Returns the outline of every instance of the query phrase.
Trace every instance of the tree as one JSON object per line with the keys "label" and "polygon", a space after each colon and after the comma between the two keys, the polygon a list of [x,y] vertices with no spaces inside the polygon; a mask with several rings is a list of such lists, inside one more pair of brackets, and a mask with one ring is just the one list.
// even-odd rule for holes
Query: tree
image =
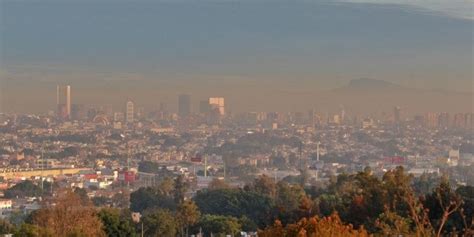
{"label": "tree", "polygon": [[301,217],[309,217],[314,215],[317,214],[315,209],[315,205],[313,201],[309,197],[305,195],[300,199],[300,203],[298,207],[299,215]]}
{"label": "tree", "polygon": [[102,196],[96,196],[98,197],[93,197],[92,200],[91,200],[94,205],[94,206],[101,207],[107,205],[109,203],[110,199],[106,197]]}
{"label": "tree", "polygon": [[223,180],[221,179],[214,178],[209,184],[208,187],[209,190],[227,189],[229,189],[231,188],[230,185]]}
{"label": "tree", "polygon": [[183,175],[179,175],[175,180],[174,185],[174,200],[176,204],[179,204],[183,202],[185,198],[185,194],[187,190],[188,186],[184,179],[184,177]]}
{"label": "tree", "polygon": [[160,164],[156,163],[157,162],[145,161],[141,161],[138,165],[138,171],[140,172],[149,173],[153,173],[155,174],[159,172],[161,168]]}
{"label": "tree", "polygon": [[408,206],[404,199],[409,191],[412,194],[413,190],[411,186],[412,180],[412,176],[406,174],[403,167],[397,167],[395,170],[387,171],[384,175],[382,179],[383,183],[383,189],[387,192],[380,194],[384,196],[382,201],[381,199],[379,205],[388,205],[390,209],[396,211],[400,216],[405,217],[409,216]]}
{"label": "tree", "polygon": [[188,236],[189,227],[193,225],[198,221],[200,216],[200,212],[198,208],[194,202],[192,201],[185,201],[179,205],[177,211],[176,215],[180,228],[181,235],[186,234],[184,235]]}
{"label": "tree", "polygon": [[405,218],[399,215],[395,212],[391,211],[387,209],[385,212],[380,215],[376,222],[376,227],[380,229],[378,232],[384,236],[411,236],[415,234],[411,230],[410,226],[412,221],[408,218]]}
{"label": "tree", "polygon": [[162,182],[160,182],[159,186],[158,184],[158,188],[163,195],[167,196],[171,196],[173,193],[174,187],[174,183],[173,179],[169,177],[165,177]]}
{"label": "tree", "polygon": [[176,205],[174,201],[173,197],[165,195],[159,188],[155,187],[149,187],[143,188],[143,187],[131,193],[130,198],[130,210],[137,212],[141,212],[147,209],[160,208],[172,210],[176,210]]}
{"label": "tree", "polygon": [[4,193],[5,198],[13,198],[20,197],[18,198],[40,196],[43,194],[43,190],[31,181],[30,180],[26,180],[22,182],[21,182],[6,190]]}
{"label": "tree", "polygon": [[420,176],[421,177],[415,178],[414,178],[412,186],[413,186],[413,190],[419,195],[425,195],[430,193],[438,184],[440,180],[437,174],[431,174],[425,173]]}
{"label": "tree", "polygon": [[275,181],[266,175],[262,175],[257,178],[254,181],[249,187],[249,189],[258,193],[264,194],[267,195],[272,198],[275,198],[277,188],[276,185]]}
{"label": "tree", "polygon": [[222,189],[218,190],[207,190],[198,192],[194,198],[194,200],[202,213],[206,214],[230,216],[238,218],[246,216],[260,227],[264,227],[272,222],[274,213],[275,206],[274,202],[270,197],[251,191],[246,191],[239,189]]}
{"label": "tree", "polygon": [[373,175],[371,169],[367,167],[364,171],[356,174],[353,178],[355,182],[349,195],[350,201],[348,212],[344,213],[343,220],[354,225],[356,228],[363,226],[370,231],[376,231],[375,222],[380,214],[384,212],[384,208],[387,201],[387,193],[383,186],[383,184],[380,179]]}
{"label": "tree", "polygon": [[460,221],[457,222],[463,222],[463,231],[464,236],[474,236],[474,187],[472,186],[460,186],[456,191],[456,193],[460,195],[462,197],[464,204],[460,210],[459,211],[459,216]]}
{"label": "tree", "polygon": [[82,201],[83,202],[88,202],[89,200],[89,198],[87,192],[84,188],[80,188],[76,187],[75,189],[74,187],[74,193],[78,195],[78,196]]}
{"label": "tree", "polygon": [[45,228],[42,228],[38,226],[24,223],[25,224],[21,224],[17,229],[14,235],[14,236],[29,237],[52,237],[54,236],[49,229]]}
{"label": "tree", "polygon": [[32,217],[32,223],[40,227],[51,230],[52,236],[70,236],[74,235],[89,236],[106,236],[102,229],[102,223],[98,217],[96,212],[91,203],[83,203],[79,196],[72,192],[68,192],[61,195],[56,201],[56,205],[46,209],[42,209],[34,213]]}
{"label": "tree", "polygon": [[343,237],[367,237],[369,236],[368,232],[364,229],[362,227],[358,229],[354,229],[352,225],[343,224],[339,216],[335,213],[330,216],[321,218],[317,217],[308,218],[303,218],[296,223],[289,224],[284,228],[280,221],[275,221],[274,225],[266,228],[265,230],[259,231],[258,236],[261,237],[303,237],[320,236]]}
{"label": "tree", "polygon": [[10,234],[14,232],[15,230],[15,226],[11,224],[11,223],[4,219],[0,219],[0,234],[6,235],[4,234]]}
{"label": "tree", "polygon": [[215,215],[203,215],[195,227],[195,232],[202,228],[205,237],[211,236],[223,236],[230,235],[235,236],[241,228],[241,226],[238,219],[234,217]]}
{"label": "tree", "polygon": [[299,218],[299,207],[302,199],[306,197],[305,191],[303,189],[300,185],[291,185],[285,182],[280,182],[277,184],[276,197],[276,203],[279,213],[279,217],[282,222],[285,223],[297,221]]}
{"label": "tree", "polygon": [[[429,210],[429,216],[432,225],[436,231],[436,236],[440,236],[444,234],[445,225],[451,229],[456,228],[456,224],[453,220],[453,214],[459,214],[458,211],[462,207],[463,203],[462,197],[451,189],[450,185],[447,179],[443,179],[437,188],[433,190],[432,194],[426,197],[425,205]],[[461,229],[459,225],[457,229]]]}
{"label": "tree", "polygon": [[119,209],[107,208],[103,208],[99,211],[98,215],[103,225],[103,229],[107,236],[114,237],[125,237],[132,236],[130,237],[136,236],[136,231],[134,227],[133,223],[131,219],[131,213],[126,211],[121,212]]}
{"label": "tree", "polygon": [[143,218],[144,230],[145,236],[168,237],[175,237],[177,233],[178,224],[176,219],[173,214],[169,210],[161,209],[154,209],[145,211]]}
{"label": "tree", "polygon": [[130,196],[127,191],[127,193],[120,192],[113,195],[112,200],[113,206],[119,208],[128,208],[130,204]]}

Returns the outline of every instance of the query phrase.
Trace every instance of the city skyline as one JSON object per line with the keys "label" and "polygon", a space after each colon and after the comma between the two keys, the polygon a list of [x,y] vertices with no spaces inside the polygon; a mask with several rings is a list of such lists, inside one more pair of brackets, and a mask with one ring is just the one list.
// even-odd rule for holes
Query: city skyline
{"label": "city skyline", "polygon": [[[198,119],[204,124],[221,124],[224,118],[256,125],[265,121],[272,123],[272,129],[278,129],[278,122],[287,121],[300,125],[320,126],[324,124],[337,126],[344,125],[353,126],[359,124],[364,128],[375,127],[375,121],[392,123],[397,126],[407,122],[414,123],[418,125],[423,124],[430,128],[470,128],[474,123],[474,114],[467,111],[445,112],[419,111],[415,114],[406,114],[406,109],[397,105],[392,107],[392,114],[387,114],[386,110],[381,110],[377,113],[365,114],[346,113],[346,107],[341,104],[338,108],[334,108],[330,111],[317,111],[313,108],[309,109],[307,117],[300,111],[283,112],[279,111],[246,111],[233,114],[229,111],[226,115],[224,97],[210,97],[205,100],[199,100],[199,110],[192,109],[192,100],[189,94],[178,94],[176,111],[168,110],[164,103],[160,103],[160,108],[147,111],[140,106],[135,110],[135,102],[130,98],[126,98],[124,110],[115,110],[111,107],[105,105],[99,106],[71,103],[71,85],[57,85],[57,95],[56,117],[59,121],[90,122],[101,124],[105,126],[113,125],[116,129],[122,128],[122,124],[130,126],[140,121],[167,120],[180,120],[186,123]],[[391,90],[400,88],[400,86],[382,81],[376,81],[368,79],[361,79],[351,82],[350,87],[355,90],[360,90],[364,93],[367,86],[380,90],[385,93]],[[348,88],[338,88],[346,93]]]}
{"label": "city skyline", "polygon": [[194,237],[231,236],[235,237],[418,236],[474,236],[474,0],[40,0],[0,0],[0,236],[67,236]]}
{"label": "city skyline", "polygon": [[[51,87],[57,84],[72,84],[80,94],[76,98],[84,104],[111,104],[123,97],[133,97],[140,103],[148,97],[174,106],[176,94],[189,93],[198,99],[217,94],[227,97],[233,111],[279,109],[271,103],[279,104],[282,110],[290,110],[299,105],[306,107],[318,106],[319,101],[334,98],[330,95],[318,96],[336,88],[343,87],[353,79],[364,78],[378,79],[420,90],[441,90],[472,94],[472,18],[455,9],[467,9],[459,0],[451,3],[427,4],[427,0],[409,4],[405,1],[383,1],[384,4],[375,4],[371,1],[297,1],[293,3],[278,1],[272,4],[266,1],[236,1],[222,2],[204,1],[199,4],[188,1],[169,2],[165,1],[152,2],[142,1],[132,4],[122,1],[81,2],[72,0],[67,2],[47,1],[40,4],[27,1],[2,1],[4,20],[0,26],[4,30],[2,36],[0,110],[6,112],[46,111],[54,101],[49,96]],[[459,100],[465,110],[473,106],[466,98]],[[413,110],[431,105],[421,101]],[[451,108],[452,104],[432,103],[443,107]],[[250,96],[239,98],[244,93]]]}
{"label": "city skyline", "polygon": [[[390,107],[403,107],[406,113],[410,115],[429,112],[448,112],[453,113],[471,111],[473,105],[471,101],[473,94],[441,90],[422,90],[403,86],[380,80],[364,78],[350,81],[346,86],[324,91],[318,91],[313,94],[306,94],[298,95],[295,91],[287,96],[303,96],[304,99],[293,101],[289,104],[267,100],[263,101],[254,100],[254,97],[235,97],[237,95],[225,96],[230,103],[227,107],[231,111],[236,113],[249,112],[268,112],[272,111],[285,112],[292,112],[305,111],[316,108],[319,112],[334,113],[341,106],[346,106],[350,113],[359,115],[378,114],[391,111]],[[53,110],[58,112],[59,106],[65,105],[63,113],[71,115],[71,107],[78,106],[108,107],[117,111],[122,111],[123,104],[126,100],[131,98],[148,111],[156,110],[164,104],[170,106],[168,110],[179,114],[181,96],[189,96],[189,111],[199,112],[202,100],[213,96],[204,93],[196,94],[189,93],[181,94],[168,93],[165,97],[150,95],[142,91],[144,95],[132,97],[130,93],[115,91],[110,97],[102,96],[97,100],[90,97],[89,89],[98,90],[90,88],[80,88],[74,87],[74,102],[58,104],[60,86],[63,89],[65,100],[70,98],[71,85],[63,86],[57,85],[56,100],[54,107],[51,94],[45,98],[50,106],[37,108],[33,110],[12,110],[3,112],[24,113],[46,113]],[[249,99],[254,101],[253,106],[239,107],[235,105]],[[372,99],[379,97],[384,100],[374,106],[366,106]],[[421,105],[417,104],[416,100],[422,100]],[[69,113],[66,112],[69,103]],[[65,93],[69,90],[69,97]],[[155,89],[149,92],[156,93]],[[283,97],[284,92],[280,92]]]}

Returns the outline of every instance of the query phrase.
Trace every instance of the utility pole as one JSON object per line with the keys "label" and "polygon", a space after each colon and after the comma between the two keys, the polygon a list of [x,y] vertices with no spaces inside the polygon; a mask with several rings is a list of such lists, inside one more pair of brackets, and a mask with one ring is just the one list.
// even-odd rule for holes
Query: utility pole
{"label": "utility pole", "polygon": [[317,160],[319,163],[320,153],[320,144],[321,144],[318,140],[317,145]]}
{"label": "utility pole", "polygon": [[226,163],[227,162],[223,161],[223,164],[224,168],[223,166],[224,170],[224,182],[226,179]]}
{"label": "utility pole", "polygon": [[[127,160],[127,172],[126,170],[127,174],[126,172],[127,175],[124,175],[124,181],[128,176],[128,172],[130,172],[130,148],[127,142],[128,151]],[[127,182],[127,189],[130,190],[130,188],[129,181],[125,181]]]}
{"label": "utility pole", "polygon": [[42,159],[41,164],[41,188],[43,191],[44,185],[43,173],[44,167],[44,143],[42,143],[41,150],[41,161]]}
{"label": "utility pole", "polygon": [[207,179],[207,154],[204,158],[204,175]]}

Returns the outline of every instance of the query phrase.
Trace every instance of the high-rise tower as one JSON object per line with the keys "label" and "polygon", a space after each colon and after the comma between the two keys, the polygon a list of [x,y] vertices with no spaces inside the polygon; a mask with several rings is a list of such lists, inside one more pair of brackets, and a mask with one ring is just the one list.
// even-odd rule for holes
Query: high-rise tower
{"label": "high-rise tower", "polygon": [[59,118],[66,119],[70,119],[71,117],[71,87],[70,85],[62,86],[58,85],[57,88],[57,114]]}
{"label": "high-rise tower", "polygon": [[133,123],[134,121],[134,104],[129,98],[126,103],[125,114],[126,118],[125,118],[127,123]]}
{"label": "high-rise tower", "polygon": [[393,110],[393,120],[395,124],[396,124],[400,123],[401,119],[401,108],[399,106],[395,106]]}
{"label": "high-rise tower", "polygon": [[224,98],[222,97],[213,97],[209,98],[209,103],[211,110],[217,109],[219,112],[220,116],[224,116],[225,115],[224,102]]}
{"label": "high-rise tower", "polygon": [[183,118],[188,117],[191,113],[191,100],[190,95],[184,94],[180,95],[179,94],[178,103],[178,113],[179,117]]}

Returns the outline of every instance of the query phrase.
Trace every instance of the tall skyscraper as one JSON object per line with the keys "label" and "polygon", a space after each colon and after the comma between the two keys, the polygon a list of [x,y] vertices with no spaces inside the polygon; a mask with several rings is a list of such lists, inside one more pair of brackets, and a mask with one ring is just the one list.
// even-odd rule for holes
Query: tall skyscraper
{"label": "tall skyscraper", "polygon": [[134,103],[129,99],[128,101],[127,99],[125,111],[126,121],[128,123],[133,123],[134,121]]}
{"label": "tall skyscraper", "polygon": [[439,120],[438,118],[439,127],[444,128],[446,128],[450,126],[450,122],[449,113],[444,112],[439,114]]}
{"label": "tall skyscraper", "polygon": [[425,115],[425,118],[426,122],[425,122],[428,127],[434,128],[439,126],[439,115],[438,113],[430,112]]}
{"label": "tall skyscraper", "polygon": [[209,113],[210,109],[209,101],[203,100],[204,101],[200,101],[199,106],[199,113],[203,115],[205,115]]}
{"label": "tall skyscraper", "polygon": [[454,119],[453,123],[454,127],[459,128],[465,128],[466,122],[466,118],[465,114],[461,113],[458,113],[454,115]]}
{"label": "tall skyscraper", "polygon": [[315,113],[314,109],[312,109],[308,111],[308,124],[312,127],[316,126],[315,125]]}
{"label": "tall skyscraper", "polygon": [[466,128],[471,129],[473,128],[474,122],[474,113],[466,113],[465,116],[465,124]]}
{"label": "tall skyscraper", "polygon": [[344,107],[341,108],[340,119],[340,123],[344,124],[346,119],[346,113]]}
{"label": "tall skyscraper", "polygon": [[71,117],[71,87],[70,85],[62,86],[58,85],[57,88],[57,116],[63,119],[70,119]]}
{"label": "tall skyscraper", "polygon": [[394,123],[398,124],[399,122],[400,124],[401,118],[401,108],[399,106],[395,106],[393,110],[393,113]]}
{"label": "tall skyscraper", "polygon": [[184,118],[189,116],[191,113],[191,100],[190,95],[184,94],[180,95],[179,94],[178,103],[178,114],[180,118]]}
{"label": "tall skyscraper", "polygon": [[72,104],[71,109],[71,119],[76,120],[85,120],[87,117],[87,113],[86,108],[84,105],[80,104]]}
{"label": "tall skyscraper", "polygon": [[222,97],[212,97],[210,98],[209,99],[209,105],[211,110],[217,109],[218,110],[220,115],[223,116],[225,115],[224,98]]}

